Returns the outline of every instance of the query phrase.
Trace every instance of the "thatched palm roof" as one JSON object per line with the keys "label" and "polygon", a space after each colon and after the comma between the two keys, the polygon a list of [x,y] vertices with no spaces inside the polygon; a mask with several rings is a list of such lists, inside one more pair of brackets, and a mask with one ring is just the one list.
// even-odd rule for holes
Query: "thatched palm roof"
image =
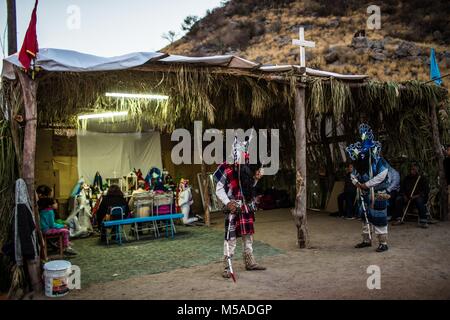
{"label": "thatched palm roof", "polygon": [[[345,75],[310,69],[303,70],[293,65],[265,66],[231,55],[204,57],[171,56],[161,53],[140,53],[111,58],[103,58],[65,50],[42,49],[36,63],[40,70],[35,77],[38,84],[38,123],[42,126],[77,126],[77,117],[80,113],[127,109],[138,131],[143,122],[150,123],[161,131],[170,131],[177,127],[190,127],[193,120],[203,120],[205,126],[220,128],[247,127],[281,128],[283,146],[288,150],[293,148],[293,107],[294,87],[300,85],[307,86],[307,112],[311,162],[318,162],[324,155],[317,146],[323,140],[318,129],[320,119],[333,119],[335,126],[340,124],[344,128],[343,136],[352,136],[361,120],[367,119],[377,132],[383,134],[392,154],[399,155],[406,150],[407,155],[424,161],[432,155],[428,111],[432,103],[443,105],[447,98],[447,91],[433,84],[425,84],[415,81],[400,83],[371,81],[364,75]],[[4,88],[15,114],[21,108],[20,89],[14,78],[14,65],[19,65],[16,55],[5,59],[3,74]],[[161,101],[134,99],[121,99],[106,97],[105,92],[157,93],[169,96],[169,100]],[[442,128],[447,128],[447,122],[441,122]]]}

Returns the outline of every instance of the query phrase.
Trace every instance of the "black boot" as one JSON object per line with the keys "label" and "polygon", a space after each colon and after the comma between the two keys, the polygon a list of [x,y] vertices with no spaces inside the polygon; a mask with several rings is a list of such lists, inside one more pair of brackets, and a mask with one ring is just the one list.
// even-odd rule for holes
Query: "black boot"
{"label": "black boot", "polygon": [[388,248],[387,244],[379,244],[378,249],[377,247],[376,252],[383,252],[388,250]]}
{"label": "black boot", "polygon": [[371,247],[371,242],[363,241],[362,242],[357,244],[356,246],[355,244],[355,248],[358,248]]}

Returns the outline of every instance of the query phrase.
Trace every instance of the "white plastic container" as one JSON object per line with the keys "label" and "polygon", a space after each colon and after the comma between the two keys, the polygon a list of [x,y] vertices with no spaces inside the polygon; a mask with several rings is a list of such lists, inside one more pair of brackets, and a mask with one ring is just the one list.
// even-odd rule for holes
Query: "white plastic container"
{"label": "white plastic container", "polygon": [[44,275],[45,291],[45,295],[49,297],[58,297],[66,295],[69,291],[68,284],[68,278],[71,273],[71,264],[69,261],[61,260],[56,260],[46,263],[44,266]]}

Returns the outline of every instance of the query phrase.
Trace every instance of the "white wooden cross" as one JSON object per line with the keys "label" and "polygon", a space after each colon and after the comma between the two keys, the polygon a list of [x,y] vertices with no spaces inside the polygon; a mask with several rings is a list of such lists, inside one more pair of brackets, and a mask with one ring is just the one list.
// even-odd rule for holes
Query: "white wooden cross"
{"label": "white wooden cross", "polygon": [[300,26],[299,33],[299,39],[294,39],[292,40],[292,44],[300,47],[300,67],[304,68],[306,67],[305,58],[305,47],[315,48],[315,42],[311,41],[305,41],[304,34],[304,28]]}

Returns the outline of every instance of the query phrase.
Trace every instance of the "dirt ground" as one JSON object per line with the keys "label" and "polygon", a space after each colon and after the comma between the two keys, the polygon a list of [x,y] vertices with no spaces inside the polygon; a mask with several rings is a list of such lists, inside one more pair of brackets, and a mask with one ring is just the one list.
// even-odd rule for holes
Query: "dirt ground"
{"label": "dirt ground", "polygon": [[[221,262],[156,274],[148,275],[87,286],[71,292],[63,299],[319,299],[450,299],[450,222],[434,224],[427,229],[419,229],[413,221],[401,226],[390,227],[389,250],[383,253],[375,253],[375,246],[358,250],[353,247],[360,239],[360,221],[331,217],[325,213],[312,212],[307,216],[312,249],[298,249],[296,242],[296,229],[288,208],[270,211],[262,211],[257,214],[255,238],[272,246],[284,250],[284,254],[259,259],[268,269],[264,271],[245,271],[242,259],[235,259],[235,270],[238,276],[237,283],[221,278]],[[368,290],[366,282],[369,275],[366,268],[371,265],[378,265],[381,271],[381,289]],[[217,213],[213,219],[213,227],[222,229],[222,217]]]}

